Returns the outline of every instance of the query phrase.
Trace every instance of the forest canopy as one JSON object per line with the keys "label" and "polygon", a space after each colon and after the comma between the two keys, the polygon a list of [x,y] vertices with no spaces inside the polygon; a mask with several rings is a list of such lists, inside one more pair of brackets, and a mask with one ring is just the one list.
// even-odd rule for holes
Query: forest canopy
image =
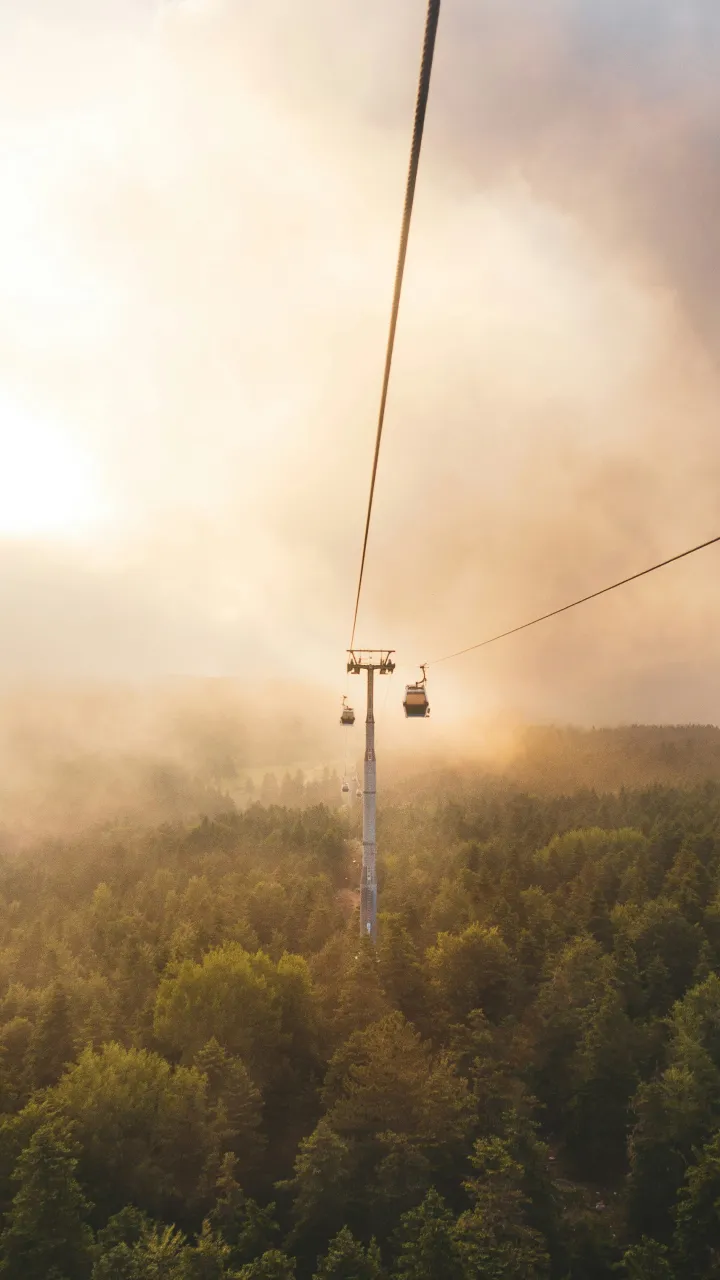
{"label": "forest canopy", "polygon": [[567,1280],[710,1278],[720,1258],[720,781],[687,779],[687,740],[678,732],[681,776],[673,782],[609,789],[534,787],[467,769],[395,787],[379,815],[380,922],[377,948],[357,937],[357,816],[330,803],[235,804],[230,796],[208,814],[149,826],[117,821],[5,854],[0,867],[0,1274],[40,1280],[287,1278]]}

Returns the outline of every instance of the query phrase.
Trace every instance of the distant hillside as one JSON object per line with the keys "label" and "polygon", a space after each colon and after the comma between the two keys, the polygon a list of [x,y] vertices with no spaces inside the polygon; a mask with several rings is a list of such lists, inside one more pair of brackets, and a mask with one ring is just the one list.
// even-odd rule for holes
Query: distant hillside
{"label": "distant hillside", "polygon": [[465,738],[463,752],[452,760],[424,758],[421,767],[408,767],[408,762],[395,759],[381,771],[395,803],[403,797],[418,802],[424,796],[461,795],[477,786],[479,777],[502,779],[521,788],[543,794],[566,794],[585,789],[614,793],[626,788],[641,788],[656,785],[685,787],[720,778],[720,728],[710,725],[647,726],[635,725],[590,729],[550,726],[527,726],[493,746],[478,730],[476,751],[471,739]]}
{"label": "distant hillside", "polygon": [[[277,723],[255,710],[249,732],[238,707],[220,697],[214,707],[179,716],[158,716],[142,735],[131,712],[120,728],[104,706],[102,718],[94,706],[73,719],[72,734],[64,723],[58,728],[56,705],[45,721],[39,708],[31,724],[26,717],[6,718],[0,755],[0,846],[7,852],[40,837],[66,836],[97,823],[128,821],[144,824],[184,821],[254,804],[304,809],[322,803],[333,808],[341,804],[340,780],[333,760],[309,771],[293,766],[266,767]],[[461,796],[483,779],[496,779],[539,794],[565,794],[585,789],[607,792],[655,785],[686,787],[720,778],[720,729],[713,726],[633,726],[612,728],[530,727],[499,735],[481,728],[463,733],[457,753],[429,756],[419,740],[416,753],[380,750],[379,797],[381,806],[412,800],[415,804],[445,796]]]}
{"label": "distant hillside", "polygon": [[720,729],[711,725],[650,726],[632,725],[622,727],[585,730],[573,728],[534,727],[526,730],[521,739],[517,753],[508,770],[509,776],[527,785],[555,791],[587,787],[605,791],[657,783],[682,786],[720,777]]}

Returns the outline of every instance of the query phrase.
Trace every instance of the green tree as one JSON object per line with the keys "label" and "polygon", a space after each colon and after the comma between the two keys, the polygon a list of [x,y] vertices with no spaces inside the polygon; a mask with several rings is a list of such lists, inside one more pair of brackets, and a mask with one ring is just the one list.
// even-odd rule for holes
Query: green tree
{"label": "green tree", "polygon": [[694,1146],[705,1137],[708,1101],[702,1085],[689,1069],[673,1065],[658,1079],[642,1084],[633,1103],[637,1119],[630,1137],[630,1174],[628,1190],[628,1210],[633,1230],[639,1233],[650,1233],[662,1240],[669,1240],[672,1230],[672,1212]]}
{"label": "green tree", "polygon": [[[174,1227],[153,1222],[144,1214],[130,1205],[114,1216],[99,1233],[94,1251],[95,1258],[91,1280],[197,1280],[205,1280],[202,1271],[195,1274],[190,1269],[192,1252],[183,1234]],[[210,1270],[208,1280],[215,1280],[215,1275]]]}
{"label": "green tree", "polygon": [[431,1161],[418,1143],[401,1134],[387,1132],[377,1134],[377,1150],[372,1153],[375,1164],[374,1176],[369,1186],[369,1196],[370,1218],[375,1234],[382,1238],[389,1236],[396,1225],[401,1214],[419,1203],[430,1185],[432,1174]]}
{"label": "green tree", "polygon": [[3,1113],[16,1110],[23,1106],[27,1100],[32,1086],[26,1067],[28,1060],[28,1051],[33,1032],[33,1025],[27,1017],[15,1016],[0,1029],[0,1105]]}
{"label": "green tree", "polygon": [[631,1101],[638,1084],[638,1068],[636,1060],[636,1035],[616,990],[608,989],[590,1016],[574,1065],[575,1086],[570,1108],[570,1142],[576,1160],[585,1172],[597,1181],[625,1171],[627,1142],[631,1118]]}
{"label": "green tree", "polygon": [[684,1280],[705,1280],[720,1275],[720,1129],[697,1155],[695,1163],[687,1169],[686,1182],[680,1193],[676,1219],[675,1248],[679,1261],[679,1270]]}
{"label": "green tree", "polygon": [[231,1250],[221,1237],[213,1231],[207,1219],[203,1224],[201,1232],[194,1245],[186,1250],[182,1261],[181,1280],[225,1280],[229,1273]]}
{"label": "green tree", "polygon": [[187,960],[161,981],[156,998],[154,1026],[159,1041],[187,1061],[215,1038],[227,1052],[245,1063],[252,1077],[266,1086],[288,1071],[309,1074],[315,1069],[315,1018],[313,993],[306,962],[299,956],[284,956],[276,963],[262,951],[252,955],[237,943],[227,943],[207,953],[199,964]]}
{"label": "green tree", "polygon": [[266,1079],[281,1042],[281,1016],[276,965],[262,951],[252,956],[240,944],[228,943],[206,954],[200,963],[185,961],[173,975],[166,976],[160,983],[155,1008],[155,1032],[161,1042],[189,1058],[215,1038],[227,1051],[243,1060],[260,1079]]}
{"label": "green tree", "polygon": [[687,919],[676,902],[663,899],[652,899],[637,907],[617,908],[613,915],[614,927],[626,933],[634,947],[649,1010],[661,1016],[668,1012],[673,1002],[681,998],[691,983],[700,953],[702,935],[698,925]]}
{"label": "green tree", "polygon": [[338,1133],[360,1141],[375,1140],[380,1133],[391,1132],[417,1140],[419,1145],[429,1150],[450,1152],[453,1144],[462,1145],[465,1137],[469,1108],[467,1084],[457,1074],[448,1054],[433,1055],[431,1047],[399,1013],[393,1013],[352,1036],[335,1054],[328,1069],[323,1095],[328,1111],[328,1121]]}
{"label": "green tree", "polygon": [[664,893],[678,905],[685,919],[693,923],[699,922],[708,897],[708,877],[705,869],[691,848],[685,844],[677,853],[672,866],[665,879]]}
{"label": "green tree", "polygon": [[249,923],[257,935],[262,947],[269,948],[278,933],[285,938],[288,912],[288,897],[285,885],[275,880],[264,880],[257,883],[248,897],[247,907]]}
{"label": "green tree", "polygon": [[465,1274],[455,1234],[455,1218],[438,1192],[433,1188],[428,1193],[420,1206],[410,1210],[402,1216],[397,1234],[398,1254],[393,1273],[393,1280],[464,1280]]}
{"label": "green tree", "polygon": [[294,1145],[308,1129],[299,1111],[305,1113],[312,1108],[323,1066],[319,1045],[319,1031],[315,992],[306,960],[298,955],[282,954],[277,965],[277,989],[282,1039],[282,1053],[276,1057],[269,1079],[267,1112],[271,1137],[279,1135]]}
{"label": "green tree", "polygon": [[48,1122],[39,1127],[20,1156],[13,1178],[17,1188],[0,1240],[0,1274],[19,1280],[82,1280],[90,1271],[92,1235],[85,1221],[91,1208],[75,1176],[77,1165],[77,1149],[68,1127],[56,1122]]}
{"label": "green tree", "polygon": [[672,1230],[672,1212],[694,1150],[706,1143],[720,1120],[720,977],[712,973],[705,981],[690,989],[673,1008],[670,1024],[669,1064],[659,1077],[641,1085],[634,1102],[637,1119],[630,1141],[629,1213],[634,1230],[667,1243]]}
{"label": "green tree", "polygon": [[182,1280],[187,1251],[187,1243],[182,1233],[172,1226],[153,1225],[134,1247],[138,1277],[144,1280]]}
{"label": "green tree", "polygon": [[[138,1250],[122,1241],[111,1246],[96,1251],[91,1280],[146,1280],[147,1272],[141,1269],[143,1263]],[[178,1280],[177,1269],[175,1273]]]}
{"label": "green tree", "polygon": [[98,1231],[93,1251],[94,1262],[91,1280],[139,1280],[139,1256],[135,1246],[144,1239],[152,1228],[152,1224],[145,1214],[129,1204],[117,1214],[111,1216],[105,1226]]}
{"label": "green tree", "polygon": [[274,1204],[263,1207],[246,1197],[235,1178],[236,1158],[230,1152],[224,1157],[217,1183],[217,1199],[208,1219],[210,1227],[219,1234],[230,1248],[230,1265],[237,1267],[252,1260],[272,1248],[279,1234],[279,1227],[273,1216],[275,1208]]}
{"label": "green tree", "polygon": [[327,1253],[320,1259],[312,1280],[382,1280],[382,1269],[379,1251],[373,1240],[366,1250],[361,1243],[355,1239],[347,1227],[343,1227],[330,1243]]}
{"label": "green tree", "polygon": [[230,1054],[213,1038],[195,1056],[193,1064],[207,1079],[208,1087],[209,1116],[214,1127],[220,1150],[234,1152],[245,1173],[255,1168],[264,1145],[260,1128],[262,1121],[262,1098],[242,1061]]}
{"label": "green tree", "polygon": [[62,983],[56,982],[49,991],[43,1003],[38,1020],[31,1037],[27,1055],[27,1069],[29,1078],[34,1088],[42,1088],[53,1085],[59,1079],[67,1065],[72,1062],[75,1056],[73,1025],[68,995]]}
{"label": "green tree", "polygon": [[51,1106],[71,1123],[81,1145],[80,1172],[84,1183],[92,1188],[99,1215],[106,1218],[129,1202],[137,1204],[157,1215],[174,1215],[182,1204],[194,1201],[206,1164],[216,1153],[216,1138],[207,1102],[205,1077],[195,1069],[173,1068],[157,1054],[111,1044],[96,1053],[88,1049],[52,1091]]}
{"label": "green tree", "polygon": [[440,933],[436,944],[427,952],[427,964],[433,986],[441,1006],[453,1021],[463,1021],[474,1009],[482,1009],[490,1021],[498,1021],[509,1012],[516,970],[510,951],[496,926],[486,927],[476,923],[471,925],[460,934]]}
{"label": "green tree", "polygon": [[381,915],[377,951],[377,963],[380,982],[393,1008],[400,1011],[410,1022],[423,1027],[426,1020],[427,995],[422,968],[416,947],[400,915],[388,913]]}
{"label": "green tree", "polygon": [[529,1029],[511,1020],[499,1027],[489,1022],[482,1010],[474,1010],[464,1022],[451,1027],[451,1056],[459,1073],[469,1080],[475,1111],[473,1129],[486,1135],[503,1132],[504,1118],[507,1113],[531,1106],[523,1076],[525,1064],[532,1058],[532,1038]]}
{"label": "green tree", "polygon": [[295,1259],[289,1257],[283,1252],[271,1249],[258,1258],[244,1266],[237,1274],[237,1280],[295,1280],[296,1268]]}
{"label": "green tree", "polygon": [[603,1001],[612,984],[614,973],[612,958],[605,955],[597,940],[586,937],[575,938],[565,946],[550,968],[547,980],[540,989],[534,1012],[536,1042],[531,1074],[533,1090],[548,1108],[550,1121],[556,1131],[563,1132],[568,1128],[569,1108],[576,1094],[577,1080],[577,1053],[597,1008]]}
{"label": "green tree", "polygon": [[546,1242],[542,1234],[529,1224],[531,1205],[524,1188],[525,1173],[523,1168],[510,1154],[506,1143],[497,1137],[476,1142],[472,1163],[478,1175],[465,1184],[474,1207],[460,1216],[457,1224],[456,1240],[465,1267],[471,1275],[480,1275],[485,1280],[542,1280],[549,1275],[550,1261]]}
{"label": "green tree", "polygon": [[[639,1243],[632,1246],[624,1253],[622,1266],[615,1269],[623,1272],[628,1280],[674,1280],[675,1273],[671,1265],[669,1251],[665,1245],[644,1236]],[[682,1271],[683,1277],[689,1273]]]}
{"label": "green tree", "polygon": [[313,1133],[301,1142],[294,1166],[293,1178],[277,1184],[279,1189],[288,1190],[292,1195],[296,1237],[326,1237],[341,1226],[346,1216],[348,1204],[352,1198],[355,1167],[353,1144],[337,1134],[327,1120],[321,1120]]}
{"label": "green tree", "polygon": [[351,954],[348,959],[339,984],[339,989],[333,999],[336,1008],[331,1019],[336,1040],[345,1040],[352,1032],[368,1026],[390,1012],[390,1003],[382,984],[376,948],[369,938],[361,938],[353,942]]}

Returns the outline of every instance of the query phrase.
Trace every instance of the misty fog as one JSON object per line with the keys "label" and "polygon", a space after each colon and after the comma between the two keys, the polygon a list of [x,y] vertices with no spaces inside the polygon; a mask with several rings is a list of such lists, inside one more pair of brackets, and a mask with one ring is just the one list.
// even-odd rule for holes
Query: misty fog
{"label": "misty fog", "polygon": [[[202,722],[233,714],[262,728],[261,762],[337,759],[336,714],[342,692],[406,169],[424,7],[409,0],[244,0],[28,0],[0,9],[0,437],[0,571],[3,587],[0,681],[6,690],[3,749],[7,762],[36,761],[45,727],[54,753],[152,750],[183,758],[169,710],[179,678],[230,678],[235,691],[219,712],[204,683],[190,697]],[[421,726],[398,724],[403,683],[427,662],[718,534],[718,257],[720,12],[714,2],[449,0],[443,5],[357,641],[395,647],[399,665],[386,715],[390,740],[445,745],[456,722],[501,717],[580,723],[711,721],[719,718],[717,551],[712,550],[489,650],[431,669],[432,720]]]}

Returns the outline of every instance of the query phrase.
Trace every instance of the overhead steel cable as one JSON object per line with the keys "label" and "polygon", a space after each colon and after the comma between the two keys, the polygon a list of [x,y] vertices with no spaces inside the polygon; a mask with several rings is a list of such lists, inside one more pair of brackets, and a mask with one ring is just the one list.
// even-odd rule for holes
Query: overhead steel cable
{"label": "overhead steel cable", "polygon": [[487,646],[559,615],[669,565],[708,547],[720,542],[720,535],[642,570],[608,586],[604,587],[570,603],[489,638],[438,659],[428,665],[435,665]]}
{"label": "overhead steel cable", "polygon": [[440,10],[440,0],[429,0],[426,21],[413,129],[410,160],[402,222],[399,252],[396,271],[390,325],[388,338],[368,503],[350,647],[354,647],[355,636],[364,572],[379,456],[383,429],[407,249],[429,91],[436,36]]}

